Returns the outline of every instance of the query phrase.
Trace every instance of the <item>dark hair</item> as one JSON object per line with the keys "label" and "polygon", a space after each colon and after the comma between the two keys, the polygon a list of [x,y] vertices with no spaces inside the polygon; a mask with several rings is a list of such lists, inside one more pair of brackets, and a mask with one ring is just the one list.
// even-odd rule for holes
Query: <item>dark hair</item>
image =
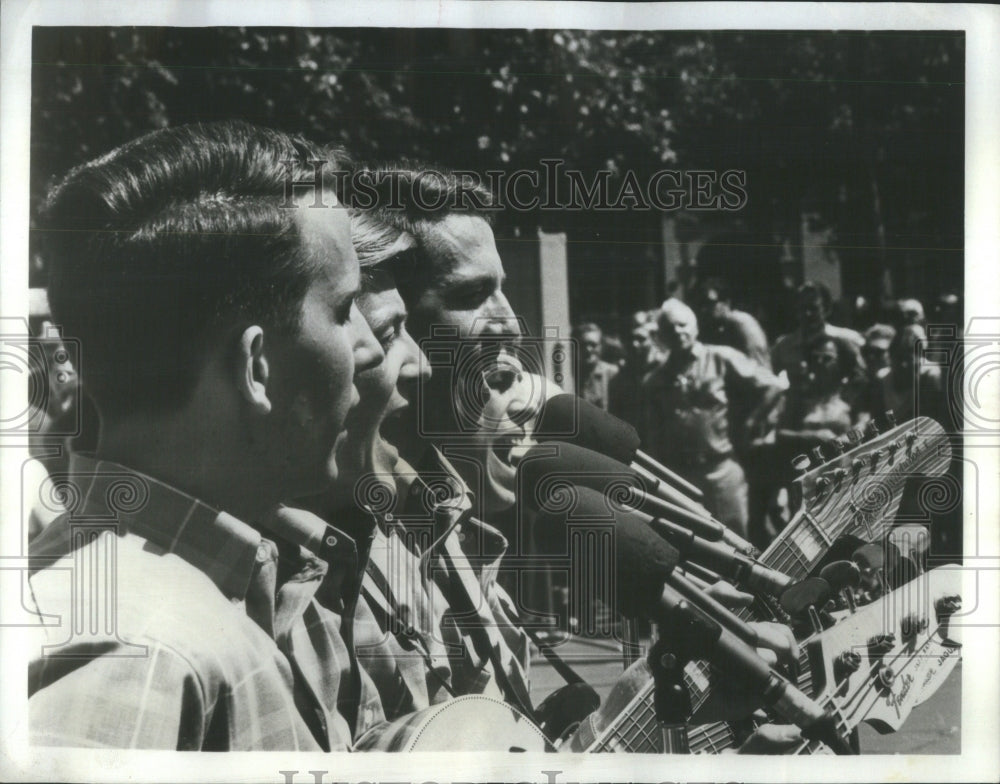
{"label": "dark hair", "polygon": [[[259,322],[289,333],[297,329],[299,307],[315,271],[299,240],[294,195],[324,196],[301,184],[336,169],[323,148],[280,132],[237,121],[183,126],[149,133],[71,171],[47,201],[45,223],[50,275],[49,296],[55,320],[81,343],[83,384],[103,414],[180,408],[190,398],[213,334],[242,322]],[[323,203],[331,207],[335,197],[326,195]],[[337,190],[332,179],[325,193]]]}
{"label": "dark hair", "polygon": [[473,214],[491,223],[496,203],[491,192],[480,184],[471,173],[455,172],[443,167],[406,161],[398,161],[376,165],[352,164],[350,197],[352,207],[362,210],[377,220],[419,237],[429,224],[438,222],[453,214]]}
{"label": "dark hair", "polygon": [[496,202],[491,192],[480,184],[471,174],[454,172],[443,167],[406,161],[398,161],[374,165],[354,164],[350,177],[351,191],[349,197],[354,208],[363,212],[374,222],[383,224],[413,236],[418,244],[411,249],[401,252],[391,260],[392,271],[408,304],[414,295],[435,279],[441,271],[435,269],[425,244],[436,225],[451,215],[473,215],[491,225]]}
{"label": "dark hair", "polygon": [[806,295],[818,298],[823,305],[825,310],[829,310],[832,304],[832,295],[830,289],[823,283],[816,281],[807,281],[800,285],[797,291],[798,298],[801,299]]}

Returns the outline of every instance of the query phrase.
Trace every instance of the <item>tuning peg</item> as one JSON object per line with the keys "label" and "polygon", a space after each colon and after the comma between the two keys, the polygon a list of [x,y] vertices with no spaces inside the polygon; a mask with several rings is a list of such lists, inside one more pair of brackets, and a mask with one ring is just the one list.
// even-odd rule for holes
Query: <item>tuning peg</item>
{"label": "tuning peg", "polygon": [[868,639],[869,659],[874,660],[879,659],[892,650],[895,645],[895,635],[891,633],[879,633]]}
{"label": "tuning peg", "polygon": [[846,446],[845,442],[841,439],[838,438],[829,443],[834,448],[836,455],[841,455],[845,452]]}
{"label": "tuning peg", "polygon": [[835,678],[839,681],[858,671],[862,663],[862,657],[857,652],[850,650],[845,650],[834,660],[834,670]]}
{"label": "tuning peg", "polygon": [[938,631],[943,643],[950,647],[960,647],[962,642],[961,637],[962,624],[955,625],[951,624],[951,616],[962,609],[962,601],[960,595],[947,595],[936,599],[935,604],[935,615],[940,625]]}
{"label": "tuning peg", "polygon": [[938,618],[942,619],[955,613],[961,609],[962,603],[961,596],[957,595],[950,595],[939,598],[935,603],[935,610]]}
{"label": "tuning peg", "polygon": [[819,465],[825,462],[826,459],[823,454],[821,445],[816,445],[818,446],[813,447],[810,453],[812,458],[815,462],[815,465]]}
{"label": "tuning peg", "polygon": [[929,625],[928,619],[924,616],[920,616],[914,613],[908,615],[902,620],[900,629],[902,639],[906,641],[912,640],[916,635],[925,631]]}
{"label": "tuning peg", "polygon": [[846,436],[851,445],[854,446],[858,445],[863,439],[863,432],[857,427],[849,429]]}
{"label": "tuning peg", "polygon": [[851,561],[839,560],[829,564],[821,570],[819,576],[827,581],[833,590],[839,592],[844,598],[851,613],[856,612],[856,603],[855,590],[861,586],[861,570],[857,564]]}
{"label": "tuning peg", "polygon": [[864,432],[864,437],[867,439],[872,439],[879,435],[880,431],[874,419],[871,419],[868,423]]}
{"label": "tuning peg", "polygon": [[891,429],[897,426],[897,424],[894,413],[893,409],[889,409],[885,411],[884,417],[886,421]]}
{"label": "tuning peg", "polygon": [[805,473],[809,470],[810,464],[810,458],[806,455],[797,455],[792,461],[792,467],[800,475]]}

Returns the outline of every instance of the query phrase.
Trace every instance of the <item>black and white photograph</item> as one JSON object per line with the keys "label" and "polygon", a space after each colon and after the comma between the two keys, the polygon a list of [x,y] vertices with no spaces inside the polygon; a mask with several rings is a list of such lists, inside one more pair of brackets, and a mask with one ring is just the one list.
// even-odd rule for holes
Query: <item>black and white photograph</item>
{"label": "black and white photograph", "polygon": [[562,2],[150,3],[147,8],[15,1],[3,11],[0,545],[4,781],[541,781],[993,781],[1000,775],[998,685],[1000,371],[998,10],[995,6]]}

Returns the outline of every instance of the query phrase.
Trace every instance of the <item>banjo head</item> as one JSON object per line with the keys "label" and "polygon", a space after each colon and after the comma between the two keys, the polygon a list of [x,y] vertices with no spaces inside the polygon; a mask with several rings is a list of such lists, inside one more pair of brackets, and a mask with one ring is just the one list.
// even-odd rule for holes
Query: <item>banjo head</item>
{"label": "banjo head", "polygon": [[501,700],[481,695],[466,695],[424,709],[372,728],[359,739],[353,748],[358,751],[462,751],[535,752],[552,750],[552,747],[541,730],[522,713]]}

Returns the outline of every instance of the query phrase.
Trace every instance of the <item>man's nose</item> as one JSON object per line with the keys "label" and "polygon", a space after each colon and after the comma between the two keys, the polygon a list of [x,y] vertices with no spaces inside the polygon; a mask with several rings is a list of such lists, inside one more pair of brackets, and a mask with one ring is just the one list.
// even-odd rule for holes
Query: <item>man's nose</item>
{"label": "man's nose", "polygon": [[353,351],[355,367],[355,373],[357,374],[378,366],[384,359],[384,352],[380,344],[373,334],[367,321],[361,314],[356,305],[351,309],[350,325],[355,335]]}
{"label": "man's nose", "polygon": [[506,297],[502,291],[497,291],[487,302],[481,314],[487,321],[484,332],[489,335],[519,337],[521,333],[520,325]]}
{"label": "man's nose", "polygon": [[402,365],[400,371],[400,379],[407,382],[420,381],[425,381],[431,377],[431,369],[428,358],[409,333],[404,329],[400,337],[404,342],[408,351],[406,360]]}

